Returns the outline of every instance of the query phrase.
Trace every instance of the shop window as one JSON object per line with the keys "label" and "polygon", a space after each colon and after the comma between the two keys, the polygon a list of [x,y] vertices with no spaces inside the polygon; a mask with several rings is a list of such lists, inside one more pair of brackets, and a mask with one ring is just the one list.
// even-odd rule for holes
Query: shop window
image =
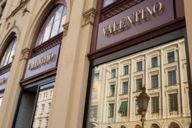
{"label": "shop window", "polygon": [[168,63],[176,62],[175,61],[175,54],[173,50],[172,52],[168,52],[167,55],[167,59]]}
{"label": "shop window", "polygon": [[110,103],[108,107],[108,118],[113,118],[114,114],[114,103]]}
{"label": "shop window", "polygon": [[15,51],[16,47],[16,38],[14,37],[10,42],[4,53],[0,63],[0,68],[5,66],[11,63],[12,63]]}
{"label": "shop window", "polygon": [[173,112],[178,111],[178,100],[177,93],[173,94],[169,94],[169,98],[168,96],[169,100],[169,112]]}
{"label": "shop window", "polygon": [[65,23],[66,17],[66,7],[63,5],[58,5],[51,13],[46,20],[43,25],[41,29],[37,39],[36,46],[40,45],[44,43],[51,38],[57,35],[63,31],[63,27],[61,26]]}
{"label": "shop window", "polygon": [[151,78],[151,88],[153,89],[158,88],[158,75],[152,75]]}
{"label": "shop window", "polygon": [[119,111],[118,111],[121,115],[122,116],[127,116],[127,109],[128,101],[122,101],[120,107],[119,106]]}
{"label": "shop window", "polygon": [[174,85],[176,85],[176,71],[174,70],[170,71],[168,71],[168,84],[169,86]]}
{"label": "shop window", "polygon": [[151,97],[151,113],[158,113],[159,111],[159,97],[157,96],[155,97]]}
{"label": "shop window", "polygon": [[143,65],[142,61],[138,61],[140,62],[137,62],[136,66],[137,64],[137,71],[142,71],[143,69]]}
{"label": "shop window", "polygon": [[158,66],[158,58],[156,57],[152,57],[151,60],[151,67],[154,68]]}
{"label": "shop window", "polygon": [[[52,96],[54,95],[50,94],[53,92],[54,83],[50,82],[52,83],[47,83],[37,86],[35,86],[27,88],[27,87],[22,91],[20,103],[18,107],[18,112],[16,116],[16,121],[15,121],[13,126],[18,128],[20,127],[24,127],[28,128],[30,127],[37,128],[35,127],[40,128],[47,127],[49,116],[50,106],[52,102]],[[25,122],[22,121],[25,120]]]}
{"label": "shop window", "polygon": [[105,7],[109,5],[110,5],[116,1],[118,0],[104,0],[103,3],[103,7]]}

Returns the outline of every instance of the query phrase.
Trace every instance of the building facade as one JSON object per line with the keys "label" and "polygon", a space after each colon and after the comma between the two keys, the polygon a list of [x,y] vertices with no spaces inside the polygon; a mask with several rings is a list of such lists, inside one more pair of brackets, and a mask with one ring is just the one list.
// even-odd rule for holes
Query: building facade
{"label": "building facade", "polygon": [[90,128],[125,128],[130,127],[137,128],[141,127],[141,119],[140,106],[137,98],[141,93],[144,86],[148,96],[150,97],[147,108],[144,121],[144,127],[161,128],[186,128],[190,127],[191,123],[192,95],[191,90],[192,71],[190,65],[192,60],[191,47],[191,17],[190,0],[129,0],[31,0],[0,0],[0,106],[0,128]]}

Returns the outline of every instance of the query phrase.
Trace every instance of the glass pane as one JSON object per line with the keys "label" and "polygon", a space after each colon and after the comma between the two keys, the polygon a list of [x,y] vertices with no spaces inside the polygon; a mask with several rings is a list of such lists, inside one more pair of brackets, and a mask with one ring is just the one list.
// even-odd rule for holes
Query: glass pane
{"label": "glass pane", "polygon": [[104,0],[103,6],[105,7],[115,2],[117,0]]}
{"label": "glass pane", "polygon": [[43,42],[47,41],[50,37],[51,30],[53,22],[53,18],[54,18],[53,16],[47,25],[45,29],[44,36],[42,42]]}
{"label": "glass pane", "polygon": [[[175,119],[181,117],[181,109],[185,113],[186,117],[182,117],[186,122],[191,120],[190,111],[190,107],[188,95],[188,90],[185,91],[181,89],[186,88],[186,90],[189,86],[188,80],[182,78],[187,77],[187,65],[185,68],[184,66],[188,61],[185,54],[185,43],[183,38],[178,40],[174,41],[141,51],[110,61],[103,63],[92,68],[92,81],[90,86],[91,90],[88,90],[89,94],[89,101],[88,112],[92,110],[90,115],[87,120],[87,128],[106,128],[109,126],[113,128],[120,128],[121,126],[126,124],[127,128],[131,128],[141,123],[141,111],[137,112],[141,106],[137,102],[137,97],[141,92],[142,85],[146,87],[146,92],[150,97],[147,108],[147,114],[146,119],[145,126],[150,128],[155,121],[149,122],[154,119],[158,122],[164,121],[165,119],[163,115],[166,114],[168,118],[166,120],[173,117]],[[178,48],[179,45],[178,53],[183,53],[177,55],[179,60],[172,63],[167,63],[167,50],[170,49]],[[154,58],[155,61],[154,65],[157,65],[156,60],[157,60],[159,66],[155,68],[151,68],[151,63],[152,55],[157,54],[157,51],[161,51],[158,56],[158,59]],[[172,84],[177,82],[177,86],[168,86],[168,76]],[[126,65],[129,65],[128,75],[123,75],[127,70]],[[176,76],[181,76],[182,79],[177,80],[176,81]],[[137,72],[137,68],[143,70],[143,72]],[[127,106],[122,102],[127,100]],[[178,92],[176,93],[178,94],[169,96],[170,94]],[[163,122],[157,125],[163,126]],[[174,72],[167,73],[172,70]],[[92,109],[96,106],[95,110]],[[116,77],[112,79],[112,77]],[[184,103],[183,105],[180,103]]]}

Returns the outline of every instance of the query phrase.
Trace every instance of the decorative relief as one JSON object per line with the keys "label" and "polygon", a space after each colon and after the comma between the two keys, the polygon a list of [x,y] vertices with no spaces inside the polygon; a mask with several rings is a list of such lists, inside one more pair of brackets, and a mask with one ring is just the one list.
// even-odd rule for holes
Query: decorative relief
{"label": "decorative relief", "polygon": [[63,33],[64,36],[67,36],[67,34],[69,26],[69,22],[68,22],[64,24],[63,27],[64,30]]}
{"label": "decorative relief", "polygon": [[30,49],[28,48],[24,48],[22,51],[22,55],[21,60],[25,59],[23,60],[25,60],[29,58]]}
{"label": "decorative relief", "polygon": [[92,8],[88,10],[83,13],[83,23],[82,27],[83,27],[89,24],[93,25],[94,23],[94,19],[96,14],[96,10],[93,8]]}

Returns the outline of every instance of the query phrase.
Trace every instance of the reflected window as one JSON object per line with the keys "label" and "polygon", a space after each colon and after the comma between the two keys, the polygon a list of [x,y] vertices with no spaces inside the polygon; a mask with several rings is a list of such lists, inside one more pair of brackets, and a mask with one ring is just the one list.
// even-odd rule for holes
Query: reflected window
{"label": "reflected window", "polygon": [[167,55],[167,59],[168,63],[176,62],[175,61],[175,55],[173,50],[172,52],[168,52]]}
{"label": "reflected window", "polygon": [[123,68],[123,75],[125,75],[129,74],[129,65],[125,65]]}
{"label": "reflected window", "polygon": [[168,85],[176,85],[176,71],[174,70],[170,71],[168,71]]}
{"label": "reflected window", "polygon": [[137,62],[137,71],[142,71],[143,67],[142,68],[143,64],[142,66],[142,61],[138,61],[140,62]]}
{"label": "reflected window", "polygon": [[116,76],[116,69],[112,69],[111,72],[111,78],[115,78]]}
{"label": "reflected window", "polygon": [[111,118],[114,116],[114,103],[110,103],[108,107],[108,117]]}
{"label": "reflected window", "polygon": [[140,79],[136,79],[136,91],[141,91],[142,87],[142,78],[138,78]]}
{"label": "reflected window", "polygon": [[156,57],[152,57],[151,60],[151,67],[153,68],[158,66],[158,58]]}
{"label": "reflected window", "polygon": [[158,75],[152,75],[151,78],[151,88],[153,89],[158,88]]}
{"label": "reflected window", "polygon": [[3,55],[0,65],[0,68],[9,64],[12,63],[15,51],[16,47],[16,38],[13,38],[7,48]]}
{"label": "reflected window", "polygon": [[66,17],[66,7],[63,5],[58,5],[51,13],[46,20],[43,25],[40,31],[39,35],[37,39],[36,46],[40,45],[48,40],[53,37],[57,35],[63,31],[63,27],[61,26],[65,23]]}
{"label": "reflected window", "polygon": [[169,112],[179,111],[178,110],[178,100],[177,93],[173,94],[169,94]]}
{"label": "reflected window", "polygon": [[157,96],[155,97],[151,97],[151,112],[154,113],[158,113],[159,111],[159,97]]}

